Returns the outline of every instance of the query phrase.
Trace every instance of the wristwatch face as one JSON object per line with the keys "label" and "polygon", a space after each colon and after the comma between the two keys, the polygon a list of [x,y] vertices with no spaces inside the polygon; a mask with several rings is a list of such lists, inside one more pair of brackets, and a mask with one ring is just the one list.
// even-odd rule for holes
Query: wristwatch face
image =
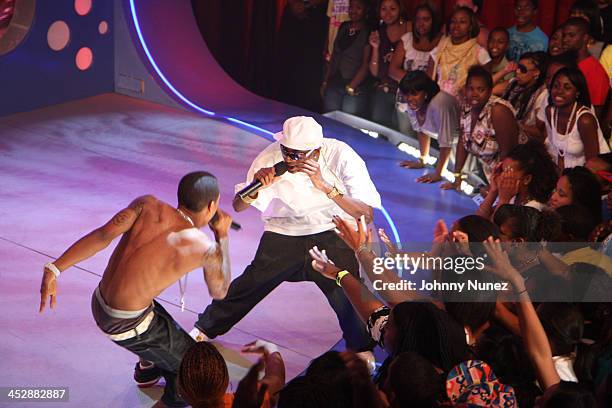
{"label": "wristwatch face", "polygon": [[339,195],[343,195],[340,191],[335,185],[328,195],[329,198],[332,199]]}

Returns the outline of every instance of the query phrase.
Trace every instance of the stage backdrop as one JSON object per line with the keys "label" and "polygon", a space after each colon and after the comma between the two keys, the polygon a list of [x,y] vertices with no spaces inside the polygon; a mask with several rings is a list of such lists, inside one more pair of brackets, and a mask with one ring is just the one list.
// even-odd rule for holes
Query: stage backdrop
{"label": "stage backdrop", "polygon": [[[113,69],[113,2],[106,0],[37,0],[35,4],[35,9],[32,24],[23,41],[12,50],[0,57],[0,116],[29,110],[107,92],[112,92],[114,88]],[[19,13],[20,2],[25,0],[14,0],[15,13]]]}

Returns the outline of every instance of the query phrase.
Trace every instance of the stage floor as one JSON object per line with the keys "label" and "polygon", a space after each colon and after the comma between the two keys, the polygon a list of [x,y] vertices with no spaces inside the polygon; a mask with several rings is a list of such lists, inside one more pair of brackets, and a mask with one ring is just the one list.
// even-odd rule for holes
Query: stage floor
{"label": "stage floor", "polygon": [[[142,392],[131,381],[136,356],[110,343],[97,328],[90,314],[90,296],[98,282],[114,245],[63,274],[58,285],[58,302],[56,310],[38,314],[40,278],[43,264],[56,257],[79,237],[106,222],[113,214],[139,195],[152,194],[168,203],[175,204],[177,182],[183,174],[196,170],[208,170],[220,179],[222,208],[230,210],[234,184],[242,181],[252,160],[269,142],[263,137],[221,121],[114,94],[108,94],[0,119],[0,278],[0,329],[0,387],[69,387],[70,404],[23,403],[18,406],[43,406],[132,407],[151,406],[161,394],[161,386]],[[313,358],[325,352],[339,340],[340,332],[333,311],[313,283],[283,283],[228,333],[215,341],[228,362],[233,389],[255,358],[238,353],[242,345],[260,337],[278,344],[286,363],[288,380],[301,372]],[[328,136],[348,141],[364,159],[403,241],[429,242],[436,219],[444,218],[449,222],[476,210],[471,200],[454,192],[440,191],[437,185],[418,185],[413,180],[424,172],[400,169],[395,163],[408,157],[383,140],[377,140],[317,115]],[[178,284],[165,291],[158,299],[188,332],[197,316],[211,300],[205,288],[201,272],[195,271],[190,275],[185,312],[179,310]],[[238,276],[252,259],[262,231],[262,224],[255,209],[234,215],[244,230],[231,234],[232,276]],[[375,218],[382,227],[389,228],[380,212]]]}

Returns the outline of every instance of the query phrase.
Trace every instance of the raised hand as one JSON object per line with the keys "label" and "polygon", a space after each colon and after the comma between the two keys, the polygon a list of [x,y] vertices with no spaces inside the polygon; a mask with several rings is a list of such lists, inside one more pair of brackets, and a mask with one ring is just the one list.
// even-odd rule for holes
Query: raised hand
{"label": "raised hand", "polygon": [[468,235],[464,232],[460,231],[455,231],[450,234],[451,239],[455,244],[455,246],[460,253],[467,256],[472,256],[472,254],[469,245],[469,239]]}
{"label": "raised hand", "polygon": [[379,237],[387,249],[387,253],[388,252],[393,256],[394,256],[399,252],[397,247],[396,247],[395,243],[393,243],[386,233],[385,229],[379,228],[378,233]]}
{"label": "raised hand", "polygon": [[313,269],[320,273],[325,277],[334,280],[341,269],[334,265],[334,263],[326,256],[325,250],[321,251],[315,246],[308,252],[313,259],[312,264]]}
{"label": "raised hand", "polygon": [[241,350],[241,352],[246,353],[259,354],[267,356],[274,353],[279,351],[278,346],[273,343],[259,339],[245,345]]}
{"label": "raised hand", "polygon": [[231,408],[259,408],[263,403],[268,386],[267,384],[263,383],[258,387],[258,381],[259,373],[264,369],[264,362],[261,358],[257,363],[252,366],[247,374],[239,383],[235,395],[234,401]]}
{"label": "raised hand", "polygon": [[507,253],[503,250],[499,239],[496,240],[489,236],[483,243],[485,249],[492,266],[485,268],[502,279],[510,282],[514,284],[518,279],[522,280],[520,273],[514,268],[510,261]]}
{"label": "raised hand", "polygon": [[369,43],[373,48],[378,49],[380,45],[380,36],[378,32],[379,31],[372,31],[369,37]]}
{"label": "raised hand", "polygon": [[358,250],[360,246],[372,241],[371,231],[368,231],[364,216],[360,216],[357,220],[357,225],[358,229],[354,230],[347,222],[338,216],[334,216],[332,220],[336,226],[338,236],[354,251]]}
{"label": "raised hand", "polygon": [[447,225],[443,219],[439,219],[436,223],[433,233],[433,244],[441,244],[449,240],[449,231]]}

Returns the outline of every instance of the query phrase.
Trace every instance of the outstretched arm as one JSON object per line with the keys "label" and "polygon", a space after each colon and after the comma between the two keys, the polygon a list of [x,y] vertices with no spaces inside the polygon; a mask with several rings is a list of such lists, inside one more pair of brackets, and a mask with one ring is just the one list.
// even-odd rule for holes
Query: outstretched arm
{"label": "outstretched arm", "polygon": [[[260,354],[265,367],[264,376],[259,382],[260,386],[259,390],[261,395],[261,390],[264,389],[269,393],[270,399],[270,406],[276,406],[278,395],[285,384],[285,365],[277,346],[274,344],[260,339],[245,345],[242,349],[242,353],[251,353]],[[257,376],[248,380],[248,374],[242,382],[245,381],[251,381],[250,390],[251,399],[255,395]],[[256,407],[261,407],[261,401],[258,405],[253,405]],[[244,387],[246,385],[240,385],[239,388]],[[238,399],[238,392],[236,396]]]}
{"label": "outstretched arm", "polygon": [[[377,280],[387,283],[395,283],[400,284],[402,280],[394,269],[390,269],[380,262],[380,258],[372,251],[372,231],[366,231],[365,222],[361,222],[361,218],[357,220],[357,232],[345,221],[338,217],[334,217],[333,221],[337,228],[339,237],[354,251],[362,269],[372,283]],[[394,305],[401,302],[414,300],[422,298],[416,291],[408,290],[398,290],[382,289],[377,291],[389,305]]]}
{"label": "outstretched arm", "polygon": [[342,271],[332,261],[327,259],[326,255],[323,251],[323,255],[316,247],[309,252],[313,259],[312,264],[313,269],[325,277],[332,280],[336,279],[338,284],[343,288],[345,294],[351,303],[354,309],[362,321],[366,322],[373,312],[384,305],[356,278],[350,273],[346,273],[339,278],[338,273]]}
{"label": "outstretched arm", "polygon": [[539,383],[544,390],[561,381],[553,363],[551,348],[547,336],[535,310],[525,287],[524,281],[521,275],[511,264],[506,253],[502,251],[501,244],[490,237],[484,244],[486,250],[493,265],[492,271],[501,278],[511,283],[518,297],[517,305],[521,336],[525,345],[526,350],[535,368]]}
{"label": "outstretched arm", "polygon": [[[76,264],[93,256],[97,253],[104,249],[117,237],[130,230],[140,214],[144,206],[157,200],[151,196],[143,196],[134,200],[130,205],[114,215],[112,219],[102,226],[94,230],[74,243],[53,263],[57,269],[61,272]],[[56,276],[49,268],[45,267],[43,274],[41,286],[41,298],[39,312],[41,312],[45,309],[47,298],[50,298],[50,307],[54,308],[56,304]]]}
{"label": "outstretched arm", "polygon": [[346,366],[352,390],[354,408],[381,408],[385,406],[380,397],[379,391],[373,382],[367,364],[353,352],[350,351],[340,352],[340,356]]}

